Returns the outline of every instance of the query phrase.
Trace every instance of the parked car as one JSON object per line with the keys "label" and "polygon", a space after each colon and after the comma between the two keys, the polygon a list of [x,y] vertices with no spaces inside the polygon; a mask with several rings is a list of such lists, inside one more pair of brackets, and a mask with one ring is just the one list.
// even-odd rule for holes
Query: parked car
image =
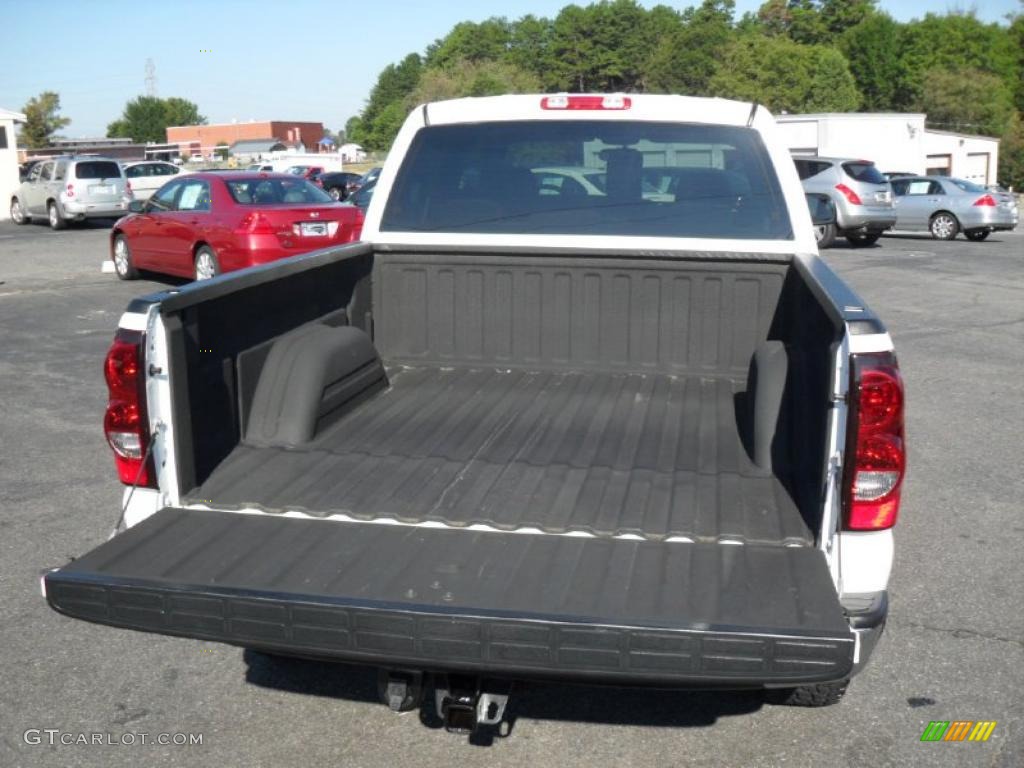
{"label": "parked car", "polygon": [[268,163],[255,163],[248,165],[246,170],[256,172],[274,172],[274,168],[272,164]]}
{"label": "parked car", "polygon": [[935,239],[952,240],[962,231],[968,240],[983,241],[992,231],[1011,230],[1018,226],[1019,214],[1016,198],[1012,193],[990,191],[985,187],[966,180],[941,176],[917,176],[893,180],[892,184],[897,215],[896,227],[901,230],[930,232]]}
{"label": "parked car", "polygon": [[45,161],[42,159],[32,159],[34,160],[29,160],[19,165],[19,182],[25,181],[33,167]]}
{"label": "parked car", "polygon": [[884,176],[891,181],[891,180],[899,178],[903,178],[916,176],[917,174],[909,172],[903,172],[898,171],[894,172],[884,172],[883,175]]}
{"label": "parked car", "polygon": [[381,167],[375,167],[364,174],[356,181],[353,187],[350,191],[350,195],[352,194],[362,187],[376,182],[382,169]]}
{"label": "parked car", "polygon": [[321,166],[305,165],[297,165],[289,167],[285,171],[287,174],[300,176],[307,179],[310,179],[324,172],[324,168]]}
{"label": "parked car", "polygon": [[353,189],[357,187],[357,183],[361,177],[357,174],[349,172],[326,172],[318,175],[317,179],[322,187],[334,200],[341,201],[346,200]]}
{"label": "parked car", "polygon": [[[419,708],[426,690],[449,731],[498,727],[515,678],[641,686],[762,689],[773,702],[805,706],[834,705],[874,652],[888,615],[888,589],[905,464],[904,393],[890,333],[869,306],[814,253],[813,218],[770,113],[750,103],[642,94],[602,97],[559,94],[460,99],[411,112],[387,161],[390,185],[370,203],[364,242],[135,300],[123,315],[104,367],[110,392],[104,427],[121,482],[133,488],[115,537],[42,578],[48,603],[63,615],[119,627],[379,668],[380,698],[395,711]],[[532,180],[531,157],[576,156],[607,145],[605,196],[544,196]],[[643,198],[643,155],[671,164],[701,187]],[[56,622],[72,653],[84,634]],[[611,686],[588,695],[618,697]]]}
{"label": "parked car", "polygon": [[124,172],[136,200],[147,200],[155,191],[161,187],[173,176],[183,175],[189,172],[169,162],[159,161],[140,161],[140,162],[123,163]]}
{"label": "parked car", "polygon": [[33,167],[10,201],[11,219],[18,224],[28,224],[36,217],[45,218],[54,230],[64,229],[69,222],[97,218],[113,218],[123,216],[132,198],[131,189],[118,162],[112,159],[98,156],[62,156],[40,162]]}
{"label": "parked car", "polygon": [[132,213],[115,223],[109,242],[116,273],[121,279],[134,279],[140,270],[205,279],[227,272],[355,240],[359,237],[363,216],[357,209],[335,203],[328,195],[301,177],[279,174],[267,174],[202,172],[168,182],[146,202],[132,203]]}
{"label": "parked car", "polygon": [[892,229],[897,219],[893,208],[890,182],[877,169],[872,161],[843,158],[809,157],[794,157],[794,161],[805,192],[829,194],[836,206],[836,225],[816,228],[816,235],[819,248],[830,248],[837,236],[843,236],[853,246],[866,246],[874,244],[885,230]]}

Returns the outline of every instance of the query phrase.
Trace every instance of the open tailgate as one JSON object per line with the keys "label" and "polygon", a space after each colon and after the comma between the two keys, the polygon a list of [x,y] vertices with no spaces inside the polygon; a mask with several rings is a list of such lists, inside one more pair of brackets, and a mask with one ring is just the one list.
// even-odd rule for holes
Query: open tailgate
{"label": "open tailgate", "polygon": [[46,596],[53,609],[72,617],[114,626],[362,663],[502,675],[670,685],[778,685],[837,680],[850,675],[855,640],[843,615],[822,553],[814,548],[632,540],[493,532],[292,518],[279,516],[167,508],[67,565],[44,575]]}

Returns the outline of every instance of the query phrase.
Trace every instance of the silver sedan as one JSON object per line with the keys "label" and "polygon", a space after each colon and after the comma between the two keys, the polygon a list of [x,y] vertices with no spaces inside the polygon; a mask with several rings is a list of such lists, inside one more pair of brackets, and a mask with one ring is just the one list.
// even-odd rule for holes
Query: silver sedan
{"label": "silver sedan", "polygon": [[1019,219],[1018,208],[1014,194],[994,192],[972,182],[950,177],[928,176],[914,176],[891,180],[897,217],[895,229],[929,231],[936,239],[953,240],[961,230],[968,239],[978,241],[984,240],[990,232],[1015,229]]}

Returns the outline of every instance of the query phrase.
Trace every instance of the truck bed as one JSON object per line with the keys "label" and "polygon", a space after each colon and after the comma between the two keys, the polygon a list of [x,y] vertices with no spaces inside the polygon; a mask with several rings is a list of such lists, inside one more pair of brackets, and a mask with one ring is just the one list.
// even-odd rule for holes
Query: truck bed
{"label": "truck bed", "polygon": [[678,536],[695,541],[732,541],[765,544],[810,545],[814,538],[781,480],[751,463],[740,437],[738,412],[745,381],[730,377],[392,365],[388,370],[390,386],[356,408],[307,445],[283,448],[239,444],[187,501],[222,509],[254,508],[272,512],[299,511],[318,516],[343,515],[357,520],[392,519],[411,524],[432,522],[459,527],[477,525],[504,531],[534,529],[550,533],[579,533],[602,537],[627,536],[659,541]]}

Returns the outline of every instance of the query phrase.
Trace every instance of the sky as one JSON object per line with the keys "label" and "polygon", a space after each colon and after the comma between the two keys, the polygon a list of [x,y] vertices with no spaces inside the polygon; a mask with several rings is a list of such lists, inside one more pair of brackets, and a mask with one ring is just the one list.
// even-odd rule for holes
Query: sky
{"label": "sky", "polygon": [[[157,95],[183,97],[195,102],[211,123],[270,119],[320,122],[335,131],[362,108],[380,70],[411,52],[420,52],[462,20],[480,21],[488,17],[553,16],[570,0],[475,0],[414,1],[398,0],[348,4],[292,0],[215,0],[162,3],[113,0],[30,2],[0,1],[0,108],[19,111],[29,98],[47,89],[60,93],[62,114],[73,121],[62,133],[66,137],[105,136],[107,124],[120,117],[125,102],[145,92],[146,59],[154,60]],[[972,7],[983,21],[999,21],[1020,8],[1019,0],[881,0],[880,7],[899,21]],[[737,18],[745,11],[756,10],[763,0],[736,0]],[[681,9],[694,3],[661,0],[665,4]]]}

